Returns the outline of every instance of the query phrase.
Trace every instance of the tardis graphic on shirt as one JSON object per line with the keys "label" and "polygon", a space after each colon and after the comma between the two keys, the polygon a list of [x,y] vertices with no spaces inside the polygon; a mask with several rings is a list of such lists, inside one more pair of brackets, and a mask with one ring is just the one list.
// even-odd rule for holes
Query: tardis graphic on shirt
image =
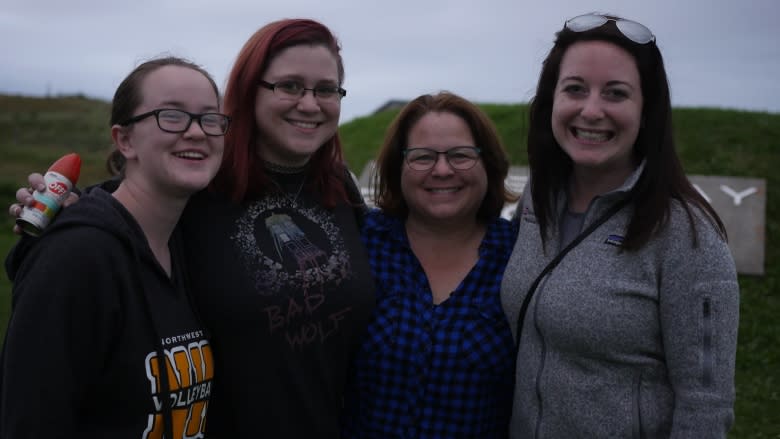
{"label": "tardis graphic on shirt", "polygon": [[296,261],[299,271],[305,271],[309,269],[316,271],[321,264],[326,262],[326,254],[309,240],[299,227],[294,223],[289,215],[283,214],[273,214],[265,220],[266,227],[270,233],[275,245],[277,249],[277,254],[280,260],[289,255]]}
{"label": "tardis graphic on shirt", "polygon": [[341,323],[352,310],[350,305],[333,298],[344,281],[351,277],[350,255],[342,234],[335,221],[334,213],[319,206],[306,207],[283,196],[272,194],[248,205],[236,222],[231,238],[239,257],[252,281],[258,304],[263,313],[268,334],[296,350],[314,343],[322,343],[337,333]]}

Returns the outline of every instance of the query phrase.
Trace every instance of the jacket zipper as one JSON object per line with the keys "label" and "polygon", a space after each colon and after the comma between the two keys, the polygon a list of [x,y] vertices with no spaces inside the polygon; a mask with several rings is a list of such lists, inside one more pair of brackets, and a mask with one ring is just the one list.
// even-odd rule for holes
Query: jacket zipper
{"label": "jacket zipper", "polygon": [[549,273],[537,288],[537,293],[534,299],[534,326],[539,336],[541,350],[540,361],[536,376],[536,381],[535,386],[538,408],[537,418],[534,435],[534,438],[539,438],[541,425],[543,414],[541,387],[540,382],[544,368],[546,357],[546,344],[541,330],[538,326],[538,321],[537,317],[538,311],[538,306],[540,298],[547,280],[548,280],[550,275]]}

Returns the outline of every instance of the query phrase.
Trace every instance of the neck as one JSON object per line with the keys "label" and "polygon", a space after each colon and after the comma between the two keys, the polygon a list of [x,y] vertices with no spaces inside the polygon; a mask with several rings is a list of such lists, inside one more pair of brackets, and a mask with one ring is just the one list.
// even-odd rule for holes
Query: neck
{"label": "neck", "polygon": [[188,197],[178,197],[162,195],[159,190],[155,190],[139,185],[132,181],[125,179],[119,186],[113,195],[132,215],[141,228],[153,253],[162,267],[170,274],[170,257],[168,249],[168,243],[175,227],[187,202]]}
{"label": "neck", "polygon": [[302,164],[297,165],[285,164],[281,164],[273,162],[263,158],[261,158],[265,169],[274,173],[283,174],[295,174],[304,172],[308,166],[308,160]]}
{"label": "neck", "polygon": [[620,187],[631,174],[633,170],[631,167],[623,171],[606,171],[594,169],[575,169],[570,178],[568,193],[568,207],[570,211],[577,213],[585,212],[592,200],[596,197],[612,191]]}
{"label": "neck", "polygon": [[410,242],[424,242],[428,245],[434,245],[439,248],[448,247],[461,247],[465,242],[469,242],[477,236],[481,238],[484,233],[485,226],[477,222],[475,218],[471,219],[470,221],[450,222],[424,221],[409,215],[405,223],[406,231]]}
{"label": "neck", "polygon": [[434,304],[439,304],[448,299],[461,283],[479,259],[479,248],[485,233],[485,225],[477,223],[474,219],[457,227],[453,224],[434,224],[416,221],[412,218],[408,218],[405,224],[410,247],[425,272],[431,292],[431,297]]}

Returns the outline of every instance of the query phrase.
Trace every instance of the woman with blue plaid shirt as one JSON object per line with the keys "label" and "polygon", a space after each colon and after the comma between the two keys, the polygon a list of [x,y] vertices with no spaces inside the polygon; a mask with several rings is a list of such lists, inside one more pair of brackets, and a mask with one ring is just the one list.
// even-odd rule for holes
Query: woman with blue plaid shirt
{"label": "woman with blue plaid shirt", "polygon": [[376,308],[365,339],[358,351],[347,390],[343,426],[343,438],[507,438],[515,359],[513,337],[500,304],[499,292],[503,273],[517,235],[517,225],[499,217],[503,206],[515,197],[503,186],[510,164],[492,122],[477,106],[451,93],[420,96],[407,105],[392,123],[378,158],[375,179],[376,203],[380,209],[368,213],[361,233],[376,283]]}

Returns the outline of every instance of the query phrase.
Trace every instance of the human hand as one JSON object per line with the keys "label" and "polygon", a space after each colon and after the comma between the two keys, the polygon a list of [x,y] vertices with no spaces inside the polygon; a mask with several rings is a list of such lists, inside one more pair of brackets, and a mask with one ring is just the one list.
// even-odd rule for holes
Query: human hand
{"label": "human hand", "polygon": [[[45,180],[42,174],[38,173],[33,173],[28,176],[29,187],[25,187],[19,188],[16,192],[17,203],[11,204],[9,208],[9,215],[15,219],[19,218],[25,205],[29,207],[33,206],[35,201],[33,195],[34,191],[44,192],[46,188]],[[64,202],[62,207],[66,207],[75,203],[79,197],[75,193],[71,192]],[[22,234],[22,230],[18,225],[14,225],[13,232],[16,234]]]}

